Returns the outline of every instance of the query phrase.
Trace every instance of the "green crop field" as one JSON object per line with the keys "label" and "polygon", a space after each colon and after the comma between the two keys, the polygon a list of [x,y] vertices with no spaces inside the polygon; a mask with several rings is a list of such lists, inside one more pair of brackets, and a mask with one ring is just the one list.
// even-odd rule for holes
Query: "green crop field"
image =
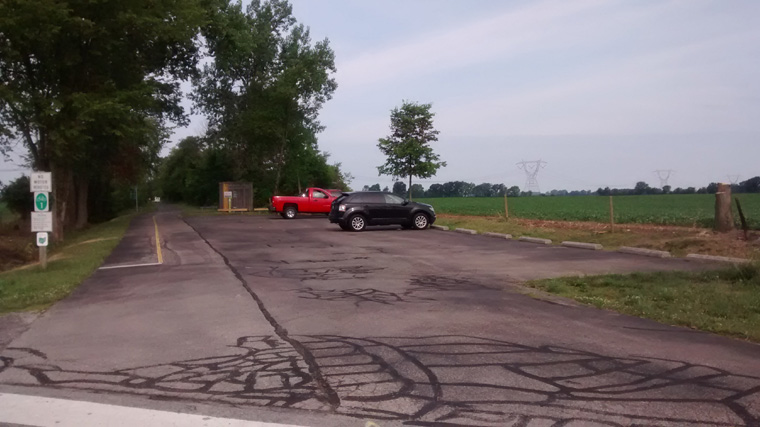
{"label": "green crop field", "polygon": [[[710,194],[684,195],[613,196],[615,223],[637,223],[710,227],[713,222],[715,196]],[[609,196],[533,196],[527,197],[508,198],[509,216],[530,219],[609,222]],[[504,199],[499,197],[477,198],[432,198],[415,200],[433,205],[437,213],[459,215],[496,216],[504,213]],[[751,229],[760,229],[760,194],[737,194]],[[738,225],[739,217],[734,206],[735,218]]]}

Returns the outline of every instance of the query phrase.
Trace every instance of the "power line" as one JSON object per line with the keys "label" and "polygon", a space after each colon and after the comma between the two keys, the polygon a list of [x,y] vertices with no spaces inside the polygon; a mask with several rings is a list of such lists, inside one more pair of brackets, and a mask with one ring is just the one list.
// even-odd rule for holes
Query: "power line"
{"label": "power line", "polygon": [[518,168],[522,170],[526,173],[526,182],[525,186],[527,191],[541,194],[539,186],[537,179],[537,175],[540,169],[544,168],[547,162],[540,160],[534,161],[522,161],[517,163]]}

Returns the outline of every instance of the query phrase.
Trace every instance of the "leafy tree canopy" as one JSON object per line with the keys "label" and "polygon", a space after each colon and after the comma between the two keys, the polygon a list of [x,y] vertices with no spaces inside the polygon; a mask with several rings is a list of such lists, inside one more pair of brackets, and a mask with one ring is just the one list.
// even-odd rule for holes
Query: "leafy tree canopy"
{"label": "leafy tree canopy", "polygon": [[433,126],[434,113],[431,112],[432,104],[421,104],[405,101],[400,108],[394,108],[391,113],[391,133],[388,137],[379,139],[378,147],[386,157],[386,163],[378,167],[380,175],[390,175],[394,177],[409,177],[409,191],[412,185],[412,177],[427,178],[435,175],[440,167],[446,167],[446,162],[440,161],[440,158],[429,144],[438,140],[439,131],[435,130]]}

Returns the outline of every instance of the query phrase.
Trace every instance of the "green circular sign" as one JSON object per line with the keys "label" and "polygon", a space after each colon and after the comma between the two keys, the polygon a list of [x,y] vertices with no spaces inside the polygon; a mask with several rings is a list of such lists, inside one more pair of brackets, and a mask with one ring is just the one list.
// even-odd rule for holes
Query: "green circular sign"
{"label": "green circular sign", "polygon": [[48,197],[45,193],[41,193],[36,196],[35,200],[35,204],[38,210],[43,211],[47,210],[48,202]]}

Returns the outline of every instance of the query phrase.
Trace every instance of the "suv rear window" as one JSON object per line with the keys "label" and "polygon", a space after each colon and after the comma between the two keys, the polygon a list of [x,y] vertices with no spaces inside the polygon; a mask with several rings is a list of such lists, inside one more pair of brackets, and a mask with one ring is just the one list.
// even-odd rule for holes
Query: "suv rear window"
{"label": "suv rear window", "polygon": [[350,203],[368,203],[372,204],[379,203],[385,203],[385,199],[383,193],[358,193],[360,194],[355,194],[347,201]]}

